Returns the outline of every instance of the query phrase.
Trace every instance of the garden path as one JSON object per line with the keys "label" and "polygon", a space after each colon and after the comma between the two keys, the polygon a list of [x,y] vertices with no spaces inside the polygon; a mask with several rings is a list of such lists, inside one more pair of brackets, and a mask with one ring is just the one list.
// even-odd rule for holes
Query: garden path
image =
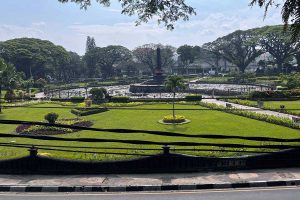
{"label": "garden path", "polygon": [[[266,110],[254,107],[247,106],[238,104],[232,103],[228,103],[231,104],[232,106],[232,108],[247,110],[247,111],[254,112],[259,114],[263,114],[270,115],[282,118],[287,118],[292,120],[294,118],[298,118],[298,117],[294,115],[286,114],[269,110]],[[217,105],[226,107],[226,105],[228,102],[221,101],[216,99],[203,99],[203,102],[209,103],[213,103]],[[208,98],[212,97],[210,96],[204,96],[202,97]]]}

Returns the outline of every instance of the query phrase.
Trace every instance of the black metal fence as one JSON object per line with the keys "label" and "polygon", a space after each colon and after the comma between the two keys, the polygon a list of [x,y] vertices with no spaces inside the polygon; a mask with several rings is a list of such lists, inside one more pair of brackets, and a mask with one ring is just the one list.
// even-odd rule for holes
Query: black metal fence
{"label": "black metal fence", "polygon": [[[77,174],[132,173],[166,173],[189,172],[215,171],[257,169],[269,168],[292,167],[300,167],[300,138],[289,139],[262,137],[231,136],[212,134],[195,134],[187,135],[179,133],[156,131],[140,130],[118,129],[106,129],[90,128],[57,124],[51,124],[40,122],[35,122],[8,120],[0,120],[0,124],[21,124],[51,126],[66,128],[104,132],[108,132],[121,134],[143,133],[158,136],[170,136],[180,138],[194,138],[222,140],[233,139],[237,139],[246,141],[267,142],[271,142],[271,144],[264,145],[224,143],[186,142],[159,142],[139,140],[106,139],[88,138],[72,138],[41,136],[21,135],[0,133],[0,138],[25,138],[35,140],[72,142],[101,143],[116,143],[142,145],[150,145],[163,146],[163,149],[153,148],[113,148],[103,147],[104,152],[98,151],[102,148],[93,148],[93,152],[88,150],[92,147],[83,147],[51,145],[40,145],[32,146],[29,144],[13,143],[0,143],[0,146],[27,149],[30,151],[30,155],[22,158],[13,159],[0,161],[0,173],[5,174]],[[121,161],[81,161],[51,158],[38,155],[39,149],[42,150],[88,153],[127,155],[136,156],[136,159],[125,160]],[[192,151],[196,147],[207,147],[204,149],[198,149],[198,151],[210,151],[250,153],[253,155],[236,157],[209,157],[191,156],[172,152],[169,147],[175,147],[182,152]],[[265,153],[256,149],[267,149],[275,152],[269,153]],[[136,153],[122,153],[122,150],[135,150]],[[140,153],[136,152],[140,150],[144,152],[161,152],[156,154]],[[211,147],[219,147],[223,149],[216,150]],[[79,148],[84,150],[78,150]]]}

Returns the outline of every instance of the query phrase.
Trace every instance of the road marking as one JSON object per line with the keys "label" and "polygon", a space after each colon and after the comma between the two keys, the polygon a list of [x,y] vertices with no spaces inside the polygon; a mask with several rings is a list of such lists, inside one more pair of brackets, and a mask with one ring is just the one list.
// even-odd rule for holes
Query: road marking
{"label": "road marking", "polygon": [[295,190],[299,190],[300,188],[299,186],[282,186],[282,187],[260,188],[254,188],[236,189],[232,188],[228,189],[221,189],[205,190],[183,191],[170,191],[164,192],[166,191],[156,192],[129,192],[107,193],[73,193],[75,192],[69,193],[55,193],[57,194],[51,193],[0,193],[0,196],[12,196],[12,194],[15,196],[40,197],[48,196],[61,197],[65,197],[66,195],[71,196],[122,196],[127,195],[125,196],[140,195],[169,195],[176,194],[180,195],[191,194],[197,194],[218,193],[229,193],[236,192],[234,193],[241,192],[253,192],[266,191]]}

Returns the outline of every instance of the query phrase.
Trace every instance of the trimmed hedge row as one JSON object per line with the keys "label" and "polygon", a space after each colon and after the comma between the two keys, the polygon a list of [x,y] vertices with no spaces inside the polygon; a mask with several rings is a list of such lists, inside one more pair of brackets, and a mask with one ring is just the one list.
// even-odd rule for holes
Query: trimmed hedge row
{"label": "trimmed hedge row", "polygon": [[255,99],[264,98],[283,98],[296,97],[300,96],[300,89],[297,89],[293,90],[286,90],[266,91],[256,91],[251,94],[251,98]]}
{"label": "trimmed hedge row", "polygon": [[111,96],[110,102],[121,103],[128,103],[130,100],[131,99],[127,96],[113,96],[112,98]]}
{"label": "trimmed hedge row", "polygon": [[80,103],[84,102],[85,98],[86,97],[78,96],[74,96],[70,98],[70,101],[73,103]]}
{"label": "trimmed hedge row", "polygon": [[201,101],[202,100],[202,96],[200,95],[187,95],[185,98],[186,101]]}
{"label": "trimmed hedge row", "polygon": [[96,108],[92,109],[80,108],[75,108],[77,109],[73,109],[72,108],[71,113],[78,116],[86,116],[100,113],[108,111],[108,109],[106,108]]}

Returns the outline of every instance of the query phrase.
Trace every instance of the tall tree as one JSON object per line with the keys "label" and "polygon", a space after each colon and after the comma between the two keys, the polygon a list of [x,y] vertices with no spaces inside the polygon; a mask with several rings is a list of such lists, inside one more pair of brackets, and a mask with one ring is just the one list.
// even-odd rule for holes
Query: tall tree
{"label": "tall tree", "polygon": [[299,47],[297,53],[296,51],[295,56],[297,63],[297,70],[300,71],[300,47]]}
{"label": "tall tree", "polygon": [[0,59],[0,94],[3,87],[4,88],[8,90],[12,90],[18,87],[22,84],[23,78],[23,74],[19,72],[17,72],[15,67],[11,64],[7,63],[5,63],[3,59]]}
{"label": "tall tree", "polygon": [[17,71],[25,72],[26,78],[35,77],[33,78],[37,79],[41,77],[51,76],[52,78],[61,79],[63,78],[64,65],[68,62],[69,56],[68,52],[64,48],[60,46],[55,45],[49,41],[31,38],[20,38],[18,39],[9,40],[4,42],[0,42],[0,47],[1,51],[0,56],[8,63],[12,63],[16,67]]}
{"label": "tall tree", "polygon": [[96,77],[96,72],[97,56],[96,58],[97,49],[95,39],[92,37],[88,36],[86,42],[86,52],[84,58],[84,59],[86,66],[87,70],[86,74],[89,78],[93,78]]}
{"label": "tall tree", "polygon": [[179,62],[183,68],[183,69],[187,70],[188,66],[193,63],[194,63],[195,59],[200,55],[200,47],[198,46],[182,45],[184,46],[180,46],[177,50],[177,54],[179,55]]}
{"label": "tall tree", "polygon": [[86,52],[88,52],[96,48],[96,43],[94,38],[89,36],[88,35],[86,42]]}
{"label": "tall tree", "polygon": [[[152,18],[156,17],[159,23],[164,23],[168,29],[173,29],[174,27],[173,23],[179,20],[188,20],[190,16],[196,14],[194,8],[193,8],[185,3],[185,0],[119,0],[122,7],[121,13],[126,15],[133,16],[137,16],[136,24],[138,25],[143,22],[147,22]],[[70,2],[74,2],[79,4],[81,8],[87,9],[86,8],[91,5],[92,0],[57,0],[63,3]],[[112,0],[97,0],[98,3],[105,6],[109,6]]]}
{"label": "tall tree", "polygon": [[263,28],[257,29],[258,33],[260,37],[259,41],[260,45],[264,48],[266,52],[270,53],[273,57],[278,68],[279,72],[282,72],[283,65],[287,60],[293,56],[296,50],[298,43],[296,43],[290,40],[290,36],[291,32],[290,31],[284,32],[282,30],[282,26],[268,26]]}
{"label": "tall tree", "polygon": [[74,78],[78,78],[83,76],[82,75],[84,74],[84,64],[83,64],[81,56],[80,56],[75,52],[68,52],[70,57],[70,59],[68,63],[65,68],[67,73],[68,79]]}
{"label": "tall tree", "polygon": [[209,44],[213,46],[214,51],[218,51],[223,58],[236,66],[240,71],[240,72],[244,73],[249,64],[255,60],[259,55],[263,54],[263,52],[257,45],[257,36],[253,30],[249,30],[245,31],[235,31],[235,32],[221,38],[219,38],[211,44]]}
{"label": "tall tree", "polygon": [[118,66],[124,62],[128,61],[132,59],[132,55],[131,51],[126,48],[122,46],[115,46],[111,45],[103,48],[99,48],[99,47],[96,48],[87,54],[91,57],[88,59],[92,60],[97,68],[93,69],[96,71],[98,69],[100,70],[103,78],[106,79],[110,78],[114,76],[115,70]]}
{"label": "tall tree", "polygon": [[167,45],[166,46],[159,44],[146,44],[136,48],[133,52],[133,54],[136,60],[140,63],[148,67],[152,74],[154,74],[157,63],[156,61],[157,59],[157,55],[156,51],[158,47],[161,49],[161,53],[162,67],[165,69],[170,68],[168,69],[172,69],[173,66],[175,61],[174,59],[174,55],[176,50],[174,47]]}
{"label": "tall tree", "polygon": [[211,43],[207,43],[203,45],[200,51],[199,58],[201,61],[207,64],[213,68],[219,69],[220,65],[220,62],[222,58],[222,56],[218,50],[214,49],[214,45],[211,44]]}

